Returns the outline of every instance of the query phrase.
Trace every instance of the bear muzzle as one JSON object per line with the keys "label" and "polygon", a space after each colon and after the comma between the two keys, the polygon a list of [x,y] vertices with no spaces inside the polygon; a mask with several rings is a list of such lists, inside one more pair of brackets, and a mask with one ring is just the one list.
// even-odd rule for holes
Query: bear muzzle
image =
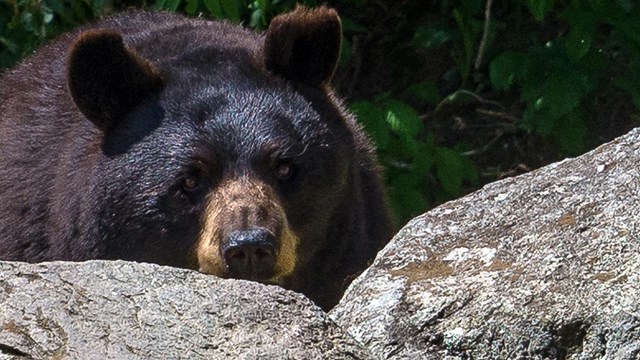
{"label": "bear muzzle", "polygon": [[198,265],[201,272],[227,278],[237,278],[281,285],[296,267],[296,250],[300,241],[288,224],[285,211],[273,190],[267,185],[259,181],[244,178],[224,182],[210,194],[202,222],[202,231],[195,249]]}

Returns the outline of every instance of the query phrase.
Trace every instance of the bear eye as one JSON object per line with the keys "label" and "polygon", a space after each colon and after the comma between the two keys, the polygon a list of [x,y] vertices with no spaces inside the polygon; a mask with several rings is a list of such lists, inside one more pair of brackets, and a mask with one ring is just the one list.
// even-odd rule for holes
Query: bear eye
{"label": "bear eye", "polygon": [[197,170],[191,172],[184,177],[181,184],[182,189],[187,192],[194,192],[200,189],[203,185],[204,181],[204,177],[201,171]]}
{"label": "bear eye", "polygon": [[275,170],[275,175],[277,179],[281,181],[285,181],[289,180],[293,178],[295,172],[295,168],[294,165],[289,161],[285,160],[277,163]]}

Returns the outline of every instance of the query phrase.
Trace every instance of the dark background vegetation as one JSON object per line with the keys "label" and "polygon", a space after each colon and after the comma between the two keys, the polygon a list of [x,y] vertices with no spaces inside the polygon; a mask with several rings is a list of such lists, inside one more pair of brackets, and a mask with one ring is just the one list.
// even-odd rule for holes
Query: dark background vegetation
{"label": "dark background vegetation", "polygon": [[[378,146],[380,159],[385,167],[390,194],[400,224],[442,202],[462,195],[499,178],[516,175],[566,157],[578,155],[626,132],[640,122],[640,6],[633,0],[443,0],[354,0],[312,1],[297,1],[309,7],[324,4],[337,8],[342,17],[345,37],[340,65],[333,83],[340,95],[345,98]],[[294,8],[295,0],[0,0],[0,69],[6,69],[59,33],[102,16],[132,7],[182,12],[194,17],[221,18],[263,30],[275,15]]]}

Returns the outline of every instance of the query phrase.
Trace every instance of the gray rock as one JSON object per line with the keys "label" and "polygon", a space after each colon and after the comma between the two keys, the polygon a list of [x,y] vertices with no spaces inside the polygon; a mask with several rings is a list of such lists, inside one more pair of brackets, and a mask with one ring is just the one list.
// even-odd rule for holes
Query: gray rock
{"label": "gray rock", "polygon": [[411,221],[378,256],[372,267],[352,283],[342,301],[330,314],[335,321],[383,359],[640,359],[640,131],[634,131],[579,158],[557,163],[525,175],[496,182],[471,195],[445,204]]}
{"label": "gray rock", "polygon": [[273,286],[238,280],[225,280],[187,270],[125,262],[92,261],[84,263],[55,263],[33,264],[0,262],[0,358],[71,359],[188,359],[206,358],[261,359],[311,359],[318,358],[363,359],[371,358],[370,353],[339,328],[317,307],[301,295]]}

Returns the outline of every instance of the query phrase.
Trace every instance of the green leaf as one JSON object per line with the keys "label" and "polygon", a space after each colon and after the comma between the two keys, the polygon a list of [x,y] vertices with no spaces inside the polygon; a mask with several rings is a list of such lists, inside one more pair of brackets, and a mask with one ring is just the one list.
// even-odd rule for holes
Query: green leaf
{"label": "green leaf", "polygon": [[265,14],[268,12],[268,8],[269,4],[268,0],[258,0],[254,3],[256,3],[259,10],[264,14]]}
{"label": "green leaf", "polygon": [[5,48],[8,52],[15,54],[18,50],[18,45],[10,40],[6,38],[0,37],[0,45]]}
{"label": "green leaf", "polygon": [[226,18],[237,22],[241,20],[242,9],[241,8],[242,2],[237,0],[233,1],[225,0],[220,0],[224,12],[225,18]]}
{"label": "green leaf", "polygon": [[612,13],[606,21],[615,28],[622,32],[625,36],[634,42],[638,46],[640,46],[640,22],[637,16],[631,16],[621,11],[612,11]]}
{"label": "green leaf", "polygon": [[253,28],[258,29],[262,29],[266,27],[266,23],[265,14],[262,9],[254,9],[251,14],[250,19],[250,26]]}
{"label": "green leaf", "polygon": [[548,135],[552,134],[559,119],[579,108],[584,98],[594,90],[596,83],[589,75],[567,66],[562,69],[558,69],[547,77],[541,85],[534,87],[535,91],[530,91],[526,94],[528,103],[523,115],[523,125],[543,135]]}
{"label": "green leaf", "polygon": [[422,128],[422,123],[418,114],[410,105],[397,100],[387,100],[384,104],[384,109],[386,121],[390,126],[392,130],[408,138],[412,138],[417,135]]}
{"label": "green leaf", "polygon": [[[217,18],[224,18],[224,11],[221,5],[219,0],[203,0],[205,6],[210,13],[212,15]],[[163,0],[161,1],[165,1],[167,0]]]}
{"label": "green leaf", "polygon": [[583,57],[587,54],[591,47],[592,41],[592,33],[588,31],[584,31],[572,30],[569,34],[566,40],[566,48],[567,54],[571,60],[575,62]]}
{"label": "green leaf", "polygon": [[44,2],[48,8],[49,8],[58,16],[65,22],[70,23],[74,23],[74,22],[69,11],[68,10],[62,2],[57,0],[46,0]]}
{"label": "green leaf", "polygon": [[436,174],[441,184],[447,193],[451,196],[455,196],[459,195],[461,191],[464,171],[464,163],[459,153],[451,149],[444,147],[438,147],[435,154],[436,156],[435,160]]}
{"label": "green leaf", "polygon": [[442,102],[442,104],[448,104],[446,105],[456,106],[460,107],[465,106],[472,104],[476,104],[478,101],[478,96],[474,92],[464,89],[460,89],[447,96]]}
{"label": "green leaf", "polygon": [[580,155],[585,149],[585,139],[587,132],[587,128],[578,110],[567,114],[555,122],[554,132],[556,140],[563,150],[570,155]]}
{"label": "green leaf", "polygon": [[83,3],[78,1],[75,1],[71,3],[71,5],[73,16],[73,22],[69,23],[72,24],[86,22],[89,18],[89,16],[86,11],[86,9]]}
{"label": "green leaf", "polygon": [[422,27],[418,27],[414,34],[411,44],[415,46],[430,49],[434,49],[440,47],[446,43],[451,40],[451,31],[448,29],[438,29],[434,27],[428,26],[424,26]]}
{"label": "green leaf", "polygon": [[587,94],[592,91],[595,85],[587,75],[568,69],[563,70],[550,75],[545,84],[544,91],[545,104],[543,106],[549,109],[549,115],[553,118],[558,118],[570,112],[576,108]]}
{"label": "green leaf", "polygon": [[414,97],[420,101],[427,104],[434,105],[438,104],[441,100],[438,87],[432,82],[422,82],[409,86],[406,91],[409,95]]}
{"label": "green leaf", "polygon": [[628,74],[625,74],[618,76],[613,79],[613,84],[621,89],[625,91],[630,95],[633,102],[636,108],[640,108],[640,84],[637,80],[638,78],[634,76],[633,77]]}
{"label": "green leaf", "polygon": [[164,0],[162,9],[167,10],[169,10],[175,12],[178,8],[180,6],[181,0]]}
{"label": "green leaf", "polygon": [[[50,24],[53,22],[54,18],[54,17],[53,13],[43,10],[43,20],[44,24]],[[85,20],[87,19],[82,19]]]}
{"label": "green leaf", "polygon": [[380,150],[385,150],[389,142],[389,136],[390,126],[385,120],[384,114],[382,110],[375,106],[371,102],[365,101],[351,103],[350,110],[356,115],[360,123],[364,125],[366,131],[370,134]]}
{"label": "green leaf", "polygon": [[[581,2],[577,2],[577,4],[582,5],[585,3],[589,5],[592,8],[588,10],[594,10],[597,12],[607,11],[605,10],[609,7],[615,6],[610,2],[612,1],[608,0],[586,0],[588,1]],[[576,3],[574,3],[575,7]]]}
{"label": "green leaf", "polygon": [[426,176],[434,164],[434,145],[426,142],[417,142],[412,163],[412,172],[420,176]]}
{"label": "green leaf", "polygon": [[[593,39],[593,35],[597,28],[598,24],[601,20],[601,13],[594,11],[587,11],[577,6],[572,6],[561,13],[561,18],[566,20],[569,23],[570,31],[564,43],[567,55],[574,62],[584,57],[590,49]],[[593,4],[591,6],[600,6]],[[604,8],[608,8],[607,4]]]}
{"label": "green leaf", "polygon": [[389,181],[389,186],[391,201],[394,211],[399,218],[404,219],[409,219],[425,211],[427,207],[427,202],[424,194],[419,191],[421,183],[423,179],[410,173],[397,173],[392,176]]}
{"label": "green leaf", "polygon": [[463,48],[454,53],[459,53],[454,58],[456,59],[458,70],[464,81],[468,78],[472,71],[474,51],[475,51],[475,38],[480,34],[474,30],[472,23],[472,19],[456,9],[453,9],[453,16],[458,26],[462,39]]}
{"label": "green leaf", "polygon": [[21,17],[21,22],[25,29],[33,33],[38,33],[38,28],[36,20],[34,18],[33,14],[28,12],[24,12]]}
{"label": "green leaf", "polygon": [[186,0],[185,12],[190,15],[194,15],[198,10],[198,8],[199,0]]}
{"label": "green leaf", "polygon": [[553,7],[553,0],[527,0],[527,4],[530,11],[534,17],[538,21],[543,21],[546,15]]}
{"label": "green leaf", "polygon": [[112,1],[106,0],[93,0],[91,1],[90,2],[92,11],[94,15],[94,16],[98,16],[102,14],[109,3],[110,5]]}
{"label": "green leaf", "polygon": [[524,60],[524,55],[512,52],[505,52],[494,59],[489,65],[489,76],[491,82],[496,89],[503,90],[509,90],[513,85],[518,77],[518,73],[522,68]]}

